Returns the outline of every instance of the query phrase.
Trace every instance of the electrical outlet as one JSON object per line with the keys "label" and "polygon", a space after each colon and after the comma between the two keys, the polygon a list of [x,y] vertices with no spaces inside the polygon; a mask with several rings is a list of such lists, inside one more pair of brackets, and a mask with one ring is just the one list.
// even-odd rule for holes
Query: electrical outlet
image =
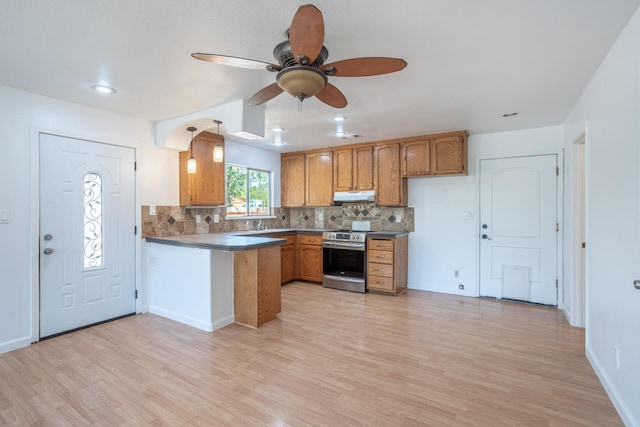
{"label": "electrical outlet", "polygon": [[464,284],[459,284],[458,286],[459,290],[464,290]]}
{"label": "electrical outlet", "polygon": [[149,208],[149,215],[151,216],[155,216],[156,214],[156,205],[150,205]]}
{"label": "electrical outlet", "polygon": [[0,223],[10,223],[11,221],[11,216],[9,211],[7,210],[1,210],[0,213]]}
{"label": "electrical outlet", "polygon": [[323,213],[320,213],[318,216],[318,220],[321,221],[325,220],[324,219],[324,217]]}
{"label": "electrical outlet", "polygon": [[214,223],[219,223],[219,214],[214,214],[214,218],[213,219]]}
{"label": "electrical outlet", "polygon": [[197,224],[201,223],[201,215],[196,215],[195,217],[195,221]]}
{"label": "electrical outlet", "polygon": [[396,221],[394,222],[399,223],[401,222],[401,217],[403,216],[399,215],[396,215],[395,217]]}

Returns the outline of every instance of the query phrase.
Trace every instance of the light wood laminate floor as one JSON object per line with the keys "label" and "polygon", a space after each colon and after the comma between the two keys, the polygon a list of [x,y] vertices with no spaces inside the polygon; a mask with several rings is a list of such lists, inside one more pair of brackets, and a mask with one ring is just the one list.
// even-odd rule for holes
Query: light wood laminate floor
{"label": "light wood laminate floor", "polygon": [[291,425],[364,426],[607,426],[623,425],[584,355],[584,330],[569,327],[561,312],[550,308],[408,290],[398,297],[337,291],[306,283],[295,283],[282,287],[282,310],[278,319],[256,330],[232,324],[211,334],[150,314],[126,318],[38,343],[0,356],[0,424],[70,426],[142,425],[195,426]]}

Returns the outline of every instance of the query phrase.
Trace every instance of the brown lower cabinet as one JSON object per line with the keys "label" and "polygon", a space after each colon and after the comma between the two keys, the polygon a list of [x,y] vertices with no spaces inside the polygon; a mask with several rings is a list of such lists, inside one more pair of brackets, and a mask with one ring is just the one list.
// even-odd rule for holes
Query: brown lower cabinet
{"label": "brown lower cabinet", "polygon": [[286,236],[287,240],[287,243],[281,246],[281,283],[283,284],[295,280],[296,276],[296,242],[297,238],[296,234],[291,236]]}
{"label": "brown lower cabinet", "polygon": [[406,236],[391,238],[379,238],[371,237],[367,238],[367,287],[369,292],[391,294],[397,295],[407,289],[407,277],[408,237]]}
{"label": "brown lower cabinet", "polygon": [[323,274],[322,267],[323,261],[322,236],[320,235],[298,234],[298,251],[299,279],[319,283],[321,283]]}

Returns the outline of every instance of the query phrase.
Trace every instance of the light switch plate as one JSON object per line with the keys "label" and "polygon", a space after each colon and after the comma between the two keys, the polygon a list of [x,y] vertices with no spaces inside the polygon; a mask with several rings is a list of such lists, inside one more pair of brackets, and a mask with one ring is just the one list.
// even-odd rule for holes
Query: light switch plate
{"label": "light switch plate", "polygon": [[7,210],[0,210],[0,223],[10,223],[10,212]]}
{"label": "light switch plate", "polygon": [[156,214],[156,206],[154,205],[150,205],[149,208],[149,215],[151,216],[155,216]]}
{"label": "light switch plate", "polygon": [[402,216],[400,215],[396,215],[395,217],[396,221],[394,222],[399,223],[401,222],[401,220]]}

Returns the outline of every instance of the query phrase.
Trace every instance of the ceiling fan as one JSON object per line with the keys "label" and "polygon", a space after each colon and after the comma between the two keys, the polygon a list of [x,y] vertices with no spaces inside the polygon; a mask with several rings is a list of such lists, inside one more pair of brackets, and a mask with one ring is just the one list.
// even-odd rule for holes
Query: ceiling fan
{"label": "ceiling fan", "polygon": [[301,5],[293,18],[288,34],[288,39],[275,46],[273,54],[279,65],[245,58],[215,54],[193,53],[194,58],[222,65],[253,69],[266,69],[277,73],[276,82],[257,92],[249,101],[249,105],[258,105],[270,100],[285,91],[297,98],[301,102],[305,99],[315,96],[324,103],[335,108],[344,108],[348,103],[343,93],[328,81],[328,76],[345,77],[355,77],[379,75],[399,71],[406,67],[407,63],[402,59],[382,57],[367,57],[347,59],[328,64],[324,63],[328,57],[328,50],[323,46],[324,38],[324,24],[322,14],[314,5]]}

